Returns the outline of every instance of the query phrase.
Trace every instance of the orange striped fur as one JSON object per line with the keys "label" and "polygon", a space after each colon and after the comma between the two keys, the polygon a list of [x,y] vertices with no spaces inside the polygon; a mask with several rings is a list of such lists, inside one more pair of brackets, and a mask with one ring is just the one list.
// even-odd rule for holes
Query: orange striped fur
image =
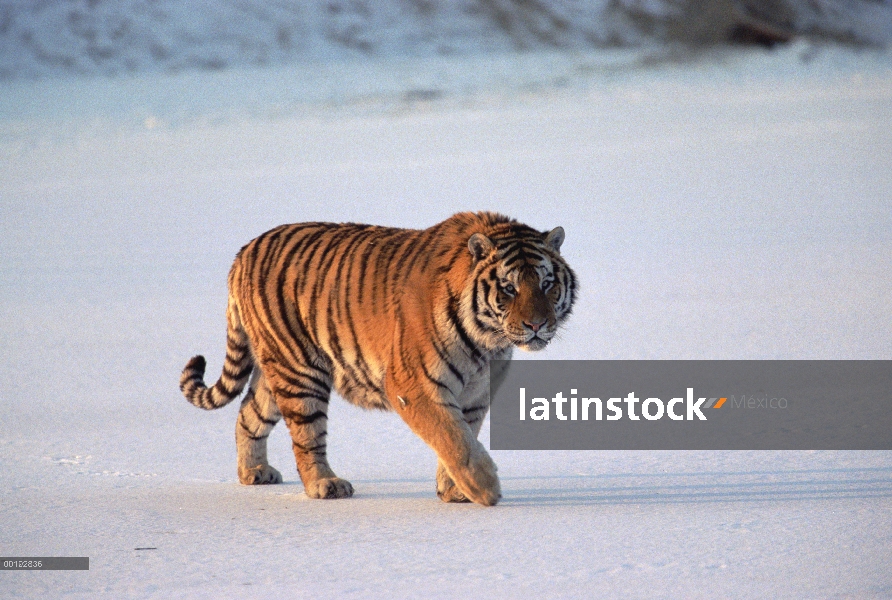
{"label": "orange striped fur", "polygon": [[204,409],[218,408],[237,398],[251,380],[236,423],[239,479],[246,484],[281,482],[281,475],[266,462],[266,439],[273,426],[283,417],[291,434],[298,471],[310,498],[351,497],[353,486],[333,473],[326,457],[327,410],[331,389],[358,406],[395,411],[438,455],[437,494],[445,501],[471,501],[493,506],[501,496],[496,466],[476,437],[489,407],[488,361],[510,358],[513,347],[534,350],[544,348],[570,313],[576,286],[575,275],[558,253],[565,234],[561,227],[542,233],[497,213],[459,213],[425,231],[352,224],[309,223],[280,226],[251,241],[239,253],[230,272],[226,360],[219,380],[210,389],[204,384],[205,359],[199,355],[190,360],[181,375],[181,389],[189,401]]}

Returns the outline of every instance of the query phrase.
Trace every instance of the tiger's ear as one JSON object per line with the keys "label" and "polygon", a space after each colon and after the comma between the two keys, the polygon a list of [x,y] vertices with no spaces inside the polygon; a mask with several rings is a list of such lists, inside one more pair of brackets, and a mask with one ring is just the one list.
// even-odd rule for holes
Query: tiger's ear
{"label": "tiger's ear", "polygon": [[565,232],[562,227],[558,226],[547,234],[545,240],[546,244],[556,252],[558,252],[565,238]]}
{"label": "tiger's ear", "polygon": [[481,233],[475,233],[468,239],[468,247],[475,261],[479,261],[493,250],[495,246],[491,240],[488,237]]}

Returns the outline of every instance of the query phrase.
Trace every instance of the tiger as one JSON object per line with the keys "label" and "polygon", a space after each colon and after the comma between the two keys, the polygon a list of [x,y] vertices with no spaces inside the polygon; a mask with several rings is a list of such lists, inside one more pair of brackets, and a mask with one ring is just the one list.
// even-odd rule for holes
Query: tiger
{"label": "tiger", "polygon": [[562,226],[543,233],[508,217],[494,212],[462,212],[423,231],[352,223],[315,222],[281,225],[252,240],[239,251],[229,273],[226,354],[221,376],[210,388],[203,381],[207,362],[201,354],[190,359],[181,374],[180,389],[190,403],[204,409],[218,409],[240,396],[247,384],[236,424],[237,472],[242,485],[282,483],[282,474],[267,462],[267,438],[277,422],[284,418],[290,435],[298,473],[309,498],[347,498],[354,494],[352,483],[335,475],[327,460],[327,412],[331,391],[361,408],[395,411],[437,455],[436,494],[443,502],[472,502],[491,507],[502,497],[496,465],[477,437],[489,407],[489,362],[511,359],[513,348],[539,351],[551,341],[572,312],[578,279],[559,252],[566,234]]}

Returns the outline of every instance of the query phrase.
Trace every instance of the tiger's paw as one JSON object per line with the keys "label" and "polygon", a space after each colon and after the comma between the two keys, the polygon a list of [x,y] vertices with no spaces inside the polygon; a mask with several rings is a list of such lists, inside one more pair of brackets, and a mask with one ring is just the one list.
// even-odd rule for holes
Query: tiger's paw
{"label": "tiger's paw", "polygon": [[471,501],[450,481],[450,485],[445,489],[441,489],[438,485],[437,495],[443,502],[452,503],[470,503]]}
{"label": "tiger's paw", "polygon": [[349,481],[336,477],[331,478],[321,478],[305,484],[305,490],[308,497],[316,499],[327,499],[348,498],[352,496],[355,491]]}
{"label": "tiger's paw", "polygon": [[486,506],[494,506],[502,496],[496,466],[489,455],[481,446],[480,451],[471,456],[468,464],[451,468],[450,473],[458,489],[457,492],[471,501]]}
{"label": "tiger's paw", "polygon": [[443,501],[449,503],[465,503],[472,502],[456,487],[454,482],[448,474],[441,461],[439,462],[436,474],[437,487],[436,485],[437,496]]}
{"label": "tiger's paw", "polygon": [[255,485],[278,484],[283,482],[282,476],[278,470],[268,465],[259,465],[251,468],[239,466],[238,470],[238,474],[240,482],[245,485]]}

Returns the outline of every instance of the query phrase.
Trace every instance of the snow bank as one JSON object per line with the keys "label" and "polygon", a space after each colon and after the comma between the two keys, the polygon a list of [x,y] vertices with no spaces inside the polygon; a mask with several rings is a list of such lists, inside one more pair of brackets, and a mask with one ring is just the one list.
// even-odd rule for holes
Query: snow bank
{"label": "snow bank", "polygon": [[657,46],[664,55],[671,44],[708,45],[746,37],[739,28],[778,32],[860,45],[886,45],[892,37],[892,6],[889,2],[828,0],[818,2],[746,0],[600,0],[593,2],[566,0],[523,2],[508,0],[463,0],[451,3],[432,0],[331,1],[295,2],[284,0],[135,0],[104,2],[7,0],[0,2],[0,80],[92,74],[118,75],[149,71],[217,70],[226,68],[378,58],[419,57],[541,50],[583,51],[598,48]]}

